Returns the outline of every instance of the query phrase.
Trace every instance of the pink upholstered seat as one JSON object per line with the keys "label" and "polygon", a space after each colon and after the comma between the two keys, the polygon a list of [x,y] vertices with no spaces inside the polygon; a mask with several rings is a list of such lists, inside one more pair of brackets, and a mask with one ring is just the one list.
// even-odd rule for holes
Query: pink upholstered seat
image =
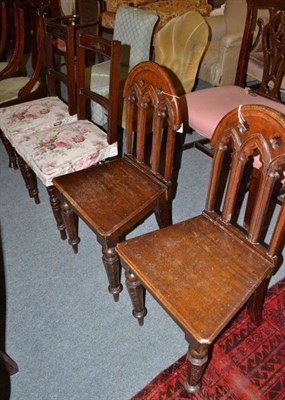
{"label": "pink upholstered seat", "polygon": [[268,106],[277,110],[285,114],[285,105],[281,103],[253,93],[244,88],[233,85],[231,86],[224,86],[199,90],[185,95],[188,109],[188,122],[190,127],[206,138],[211,139],[213,133],[220,120],[230,111],[240,105],[259,104]]}

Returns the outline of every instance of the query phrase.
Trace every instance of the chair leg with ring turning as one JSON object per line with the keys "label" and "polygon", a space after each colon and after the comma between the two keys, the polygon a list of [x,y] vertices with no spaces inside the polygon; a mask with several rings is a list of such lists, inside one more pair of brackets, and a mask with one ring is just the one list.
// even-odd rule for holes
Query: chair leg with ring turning
{"label": "chair leg with ring turning", "polygon": [[109,284],[108,290],[113,296],[115,302],[118,302],[119,298],[119,295],[123,288],[122,284],[120,283],[121,273],[121,267],[118,255],[114,247],[110,247],[104,246],[102,248],[103,257],[102,258],[108,278]]}
{"label": "chair leg with ring turning", "polygon": [[144,322],[144,318],[147,314],[147,310],[145,306],[145,289],[135,275],[131,270],[126,270],[125,274],[126,280],[126,284],[128,291],[130,297],[132,302],[133,308],[133,316],[137,319],[140,326],[143,326]]}
{"label": "chair leg with ring turning", "polygon": [[77,254],[78,252],[78,245],[80,241],[80,239],[78,235],[78,218],[77,214],[73,212],[68,203],[63,201],[60,205],[64,222],[68,237],[68,242],[72,247],[74,253]]}
{"label": "chair leg with ring turning", "polygon": [[0,132],[0,136],[3,144],[7,152],[9,159],[9,168],[12,168],[16,170],[18,169],[18,165],[17,160],[16,153],[14,148],[9,141],[1,131]]}
{"label": "chair leg with ring turning", "polygon": [[30,198],[33,198],[35,203],[39,205],[40,201],[38,194],[37,180],[36,176],[34,172],[27,164],[23,159],[21,156],[17,155],[18,162],[22,176],[24,180],[26,187],[28,190]]}
{"label": "chair leg with ring turning", "polygon": [[67,236],[66,233],[65,226],[62,215],[60,206],[60,202],[56,194],[56,192],[54,186],[48,186],[47,189],[53,214],[56,221],[57,227],[60,232],[60,235],[62,240],[66,240]]}
{"label": "chair leg with ring turning", "polygon": [[186,390],[190,393],[194,393],[200,390],[201,386],[201,379],[208,360],[208,346],[203,348],[199,352],[194,350],[189,346],[187,357],[187,376],[185,382],[185,386]]}

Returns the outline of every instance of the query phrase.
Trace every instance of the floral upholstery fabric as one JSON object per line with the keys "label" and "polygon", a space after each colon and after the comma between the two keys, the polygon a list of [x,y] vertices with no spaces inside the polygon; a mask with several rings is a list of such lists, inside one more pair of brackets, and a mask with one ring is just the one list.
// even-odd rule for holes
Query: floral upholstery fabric
{"label": "floral upholstery fabric", "polygon": [[90,167],[107,158],[112,157],[117,155],[117,144],[108,145],[106,133],[89,121],[85,120],[81,120],[46,131],[41,131],[37,132],[32,135],[21,135],[14,140],[14,145],[17,152],[33,170],[41,180],[45,186],[51,186],[53,178]]}
{"label": "floral upholstery fabric", "polygon": [[[18,97],[18,93],[22,87],[23,87],[30,81],[30,77],[14,77],[12,78],[5,79],[1,81],[0,82],[0,104],[10,100],[16,99]],[[38,81],[34,87],[33,87],[32,91],[34,91],[39,87],[39,83]]]}
{"label": "floral upholstery fabric", "polygon": [[57,97],[48,97],[39,99],[3,108],[0,109],[0,128],[13,146],[14,138],[24,134],[27,135],[33,134],[34,132],[47,130],[57,126],[67,124],[77,120],[77,115],[70,116],[67,105]]}

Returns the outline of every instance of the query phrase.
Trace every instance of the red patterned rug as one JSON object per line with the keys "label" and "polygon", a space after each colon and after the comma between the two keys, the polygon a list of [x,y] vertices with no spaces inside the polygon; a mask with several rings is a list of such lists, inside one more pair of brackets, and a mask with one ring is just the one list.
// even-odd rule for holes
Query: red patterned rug
{"label": "red patterned rug", "polygon": [[250,322],[245,309],[240,315],[227,329],[213,347],[213,353],[202,380],[203,387],[200,392],[190,396],[184,388],[183,384],[186,373],[185,355],[180,359],[161,373],[149,384],[130,400],[170,400],[174,399],[179,400],[185,399],[200,400],[285,400],[285,278],[270,288],[266,297],[263,318],[263,323],[257,328]]}

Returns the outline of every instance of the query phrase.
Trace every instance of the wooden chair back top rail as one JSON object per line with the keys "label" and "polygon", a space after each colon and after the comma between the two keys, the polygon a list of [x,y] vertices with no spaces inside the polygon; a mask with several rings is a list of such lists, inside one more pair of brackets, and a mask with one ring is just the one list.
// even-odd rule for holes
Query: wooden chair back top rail
{"label": "wooden chair back top rail", "polygon": [[[132,75],[132,80],[127,78],[124,90],[124,95],[126,103],[126,142],[125,155],[131,159],[135,160],[144,170],[148,170],[150,174],[165,183],[170,184],[171,179],[176,136],[176,132],[181,123],[181,117],[178,96],[175,95],[176,91],[173,84],[167,77],[167,73],[162,69],[160,81],[152,82],[151,69],[148,69],[149,64],[144,63],[142,69],[137,69],[135,79]],[[146,152],[145,142],[148,135],[146,126],[149,121],[149,110],[153,108],[152,131],[152,138],[150,164],[145,162]],[[167,129],[165,150],[163,150],[163,129],[167,119]],[[135,111],[137,110],[138,116],[136,130],[133,125]],[[164,159],[165,161],[163,169],[160,168]],[[171,157],[164,157],[164,151]]]}
{"label": "wooden chair back top rail", "polygon": [[[285,3],[281,0],[247,0],[248,8],[247,16],[238,65],[235,84],[239,86],[245,86],[246,82],[246,73],[250,52],[254,47],[257,40],[253,41],[254,31],[257,24],[259,27],[259,38],[262,33],[262,39],[264,58],[264,64],[262,81],[256,92],[261,95],[276,100],[280,100],[280,87],[285,71],[285,63],[284,58],[285,48],[284,44],[285,38]],[[264,24],[262,19],[257,20],[257,12],[268,10],[269,16],[269,20]]]}
{"label": "wooden chair back top rail", "polygon": [[[246,233],[241,235],[240,230],[232,227],[232,231],[252,246],[258,245],[260,253],[274,263],[279,264],[280,260],[276,258],[276,254],[280,253],[281,240],[280,233],[285,231],[285,217],[284,206],[282,206],[275,228],[269,241],[268,248],[260,245],[266,218],[271,201],[273,191],[276,183],[282,179],[285,166],[285,116],[267,107],[255,105],[257,106],[243,106],[239,109],[243,119],[244,125],[237,117],[239,113],[235,110],[225,116],[214,132],[211,143],[215,148],[214,159],[205,211],[210,217],[214,218],[228,229],[232,223],[235,213],[240,188],[247,164],[252,162],[254,156],[259,155],[262,162],[260,169],[261,178],[254,207]],[[231,169],[223,201],[218,212],[216,204],[218,196],[220,179],[225,157],[230,150],[231,156]]]}

